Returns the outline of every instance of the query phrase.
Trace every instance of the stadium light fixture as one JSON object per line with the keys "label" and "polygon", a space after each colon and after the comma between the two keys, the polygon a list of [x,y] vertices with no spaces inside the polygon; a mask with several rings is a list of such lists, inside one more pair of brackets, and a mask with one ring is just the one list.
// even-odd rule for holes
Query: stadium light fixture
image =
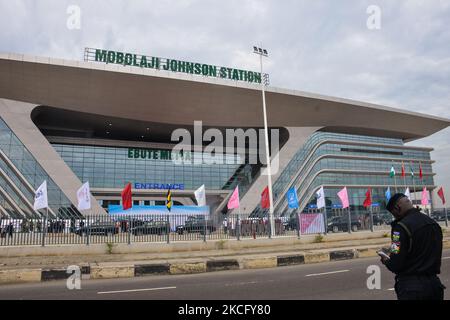
{"label": "stadium light fixture", "polygon": [[267,171],[268,183],[270,206],[269,212],[270,230],[270,234],[272,238],[274,235],[274,219],[273,215],[274,213],[273,200],[271,168],[270,156],[269,149],[268,128],[266,107],[265,90],[266,80],[263,74],[263,57],[268,57],[268,51],[260,47],[254,46],[254,53],[260,56],[261,85],[263,105],[264,126],[265,134],[265,147],[266,153]]}

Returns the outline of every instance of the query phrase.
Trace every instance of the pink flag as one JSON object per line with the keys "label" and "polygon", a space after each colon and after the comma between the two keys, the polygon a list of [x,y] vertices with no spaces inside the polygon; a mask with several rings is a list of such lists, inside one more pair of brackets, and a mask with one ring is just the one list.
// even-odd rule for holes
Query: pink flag
{"label": "pink flag", "polygon": [[228,204],[228,209],[234,209],[239,208],[240,205],[239,200],[239,193],[238,186],[237,186],[230,198]]}
{"label": "pink flag", "polygon": [[422,199],[421,204],[424,205],[428,205],[429,203],[428,194],[428,192],[425,186],[422,193]]}
{"label": "pink flag", "polygon": [[344,189],[343,189],[337,194],[340,199],[342,203],[342,205],[344,209],[349,207],[349,201],[348,196],[347,189],[345,186]]}

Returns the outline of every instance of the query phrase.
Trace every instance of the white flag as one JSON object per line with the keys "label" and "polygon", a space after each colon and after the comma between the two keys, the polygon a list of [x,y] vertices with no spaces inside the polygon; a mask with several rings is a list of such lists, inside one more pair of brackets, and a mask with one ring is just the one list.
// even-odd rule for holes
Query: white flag
{"label": "white flag", "polygon": [[405,195],[407,196],[410,201],[411,201],[410,189],[408,187],[405,191]]}
{"label": "white flag", "polygon": [[320,209],[325,207],[325,197],[323,185],[316,194],[317,198],[317,208]]}
{"label": "white flag", "polygon": [[90,193],[89,182],[86,182],[79,188],[77,192],[78,206],[77,205],[78,210],[87,210],[91,209],[91,200]]}
{"label": "white flag", "polygon": [[44,208],[48,208],[47,186],[47,184],[46,179],[39,187],[35,192],[34,209],[35,210],[43,209]]}
{"label": "white flag", "polygon": [[205,189],[205,185],[202,185],[200,188],[195,191],[195,195],[197,202],[198,206],[203,207],[201,206],[206,206],[206,198]]}

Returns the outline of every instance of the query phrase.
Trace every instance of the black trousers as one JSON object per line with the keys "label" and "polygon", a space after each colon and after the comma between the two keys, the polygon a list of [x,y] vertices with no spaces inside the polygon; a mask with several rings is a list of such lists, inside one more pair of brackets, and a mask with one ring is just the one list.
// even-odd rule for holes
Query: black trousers
{"label": "black trousers", "polygon": [[397,295],[398,300],[444,300],[444,291],[445,287],[437,276],[407,276],[403,277],[399,276],[396,279],[395,287],[395,291]]}

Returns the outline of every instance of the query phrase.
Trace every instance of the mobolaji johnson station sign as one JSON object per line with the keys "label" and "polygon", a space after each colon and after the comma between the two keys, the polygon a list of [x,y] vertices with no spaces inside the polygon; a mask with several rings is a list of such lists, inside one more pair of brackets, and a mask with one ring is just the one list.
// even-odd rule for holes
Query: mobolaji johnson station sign
{"label": "mobolaji johnson station sign", "polygon": [[[230,80],[261,84],[262,78],[261,73],[257,72],[218,66],[207,64],[190,62],[173,59],[163,58],[109,50],[89,48],[85,48],[84,61],[91,61],[128,66],[130,66],[175,72],[212,77],[216,77]],[[264,75],[267,83],[268,76]]]}

